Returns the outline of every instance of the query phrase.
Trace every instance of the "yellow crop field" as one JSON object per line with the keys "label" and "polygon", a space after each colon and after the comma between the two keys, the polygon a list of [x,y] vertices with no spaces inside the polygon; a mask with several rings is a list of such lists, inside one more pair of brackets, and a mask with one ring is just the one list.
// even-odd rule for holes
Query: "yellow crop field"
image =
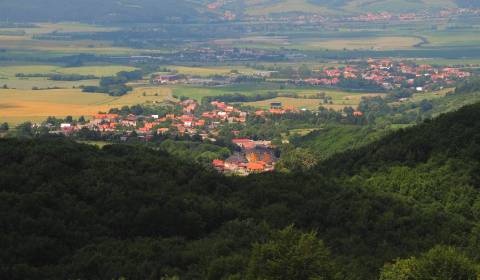
{"label": "yellow crop field", "polygon": [[82,116],[88,116],[103,111],[107,111],[111,108],[164,101],[172,98],[170,90],[165,88],[141,87],[135,89],[130,93],[120,97],[112,97],[105,94],[97,93],[84,93],[79,89],[42,90],[38,91],[26,90],[0,89],[0,122],[7,122],[15,124],[27,121],[40,121],[49,116],[63,117],[69,115],[76,117]]}

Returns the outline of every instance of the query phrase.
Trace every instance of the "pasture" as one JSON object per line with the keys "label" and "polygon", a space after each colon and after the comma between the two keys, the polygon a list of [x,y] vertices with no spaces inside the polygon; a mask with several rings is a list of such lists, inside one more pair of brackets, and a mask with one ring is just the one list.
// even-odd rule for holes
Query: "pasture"
{"label": "pasture", "polygon": [[129,94],[119,97],[114,97],[99,93],[84,93],[79,89],[39,90],[35,91],[29,90],[0,89],[0,122],[8,122],[12,124],[16,124],[27,121],[39,122],[49,116],[63,117],[70,115],[75,117],[84,116],[89,116],[100,111],[107,111],[112,108],[157,102],[161,102],[171,99],[171,91],[165,88],[137,87]]}

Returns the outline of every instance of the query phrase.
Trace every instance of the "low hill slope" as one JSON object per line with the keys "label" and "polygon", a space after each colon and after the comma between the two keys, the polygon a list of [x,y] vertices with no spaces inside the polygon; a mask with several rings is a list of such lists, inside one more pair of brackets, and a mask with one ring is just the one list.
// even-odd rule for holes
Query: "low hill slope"
{"label": "low hill slope", "polygon": [[[235,0],[231,1],[226,1],[221,5],[216,6],[216,10],[233,10],[240,14],[255,15],[262,15],[288,13],[304,13],[333,14],[354,14],[372,12],[391,12],[395,13],[410,12],[422,12],[426,10],[436,10],[463,7],[479,7],[478,1],[468,0],[423,0],[417,1],[395,0],[378,0],[374,1],[370,0]],[[190,1],[203,4],[205,6],[214,1],[196,0],[190,0]],[[221,1],[216,2],[221,3]]]}
{"label": "low hill slope", "polygon": [[0,19],[10,21],[42,22],[51,21],[76,21],[92,23],[138,22],[160,22],[175,18],[179,18],[187,20],[197,17],[198,13],[195,9],[195,5],[186,2],[182,0],[123,0],[119,1],[113,0],[84,0],[80,1],[76,0],[18,0],[12,1],[4,0],[0,2]]}
{"label": "low hill slope", "polygon": [[180,160],[160,151],[130,146],[106,146],[102,149],[59,139],[0,139],[0,275],[3,279],[160,279],[165,276],[178,276],[182,279],[246,279],[247,272],[256,262],[252,249],[255,243],[265,243],[277,230],[292,224],[302,231],[315,230],[331,252],[337,274],[332,279],[376,279],[384,263],[424,252],[438,244],[447,244],[463,248],[473,259],[479,259],[480,205],[479,177],[480,153],[480,103],[446,115],[417,127],[395,133],[364,148],[335,156],[310,174],[264,174],[243,178],[227,177]]}
{"label": "low hill slope", "polygon": [[398,131],[378,141],[356,150],[352,150],[335,156],[322,164],[324,168],[352,174],[366,168],[372,170],[376,170],[383,167],[397,164],[412,165],[429,161],[432,157],[441,155],[449,158],[456,157],[465,157],[473,160],[480,159],[480,118],[477,117],[480,113],[480,103],[466,106],[455,112],[441,115],[432,121],[428,121],[420,125]]}

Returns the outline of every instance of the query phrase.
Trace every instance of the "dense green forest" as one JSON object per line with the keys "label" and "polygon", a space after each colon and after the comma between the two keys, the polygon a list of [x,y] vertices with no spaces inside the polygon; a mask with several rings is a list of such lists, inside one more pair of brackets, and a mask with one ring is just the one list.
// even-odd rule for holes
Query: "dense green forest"
{"label": "dense green forest", "polygon": [[337,154],[308,171],[254,175],[244,178],[223,176],[207,168],[158,150],[128,145],[108,145],[102,148],[75,143],[61,138],[0,139],[0,245],[0,279],[199,279],[477,279],[480,261],[480,104],[475,104],[407,129],[400,130],[360,148]]}

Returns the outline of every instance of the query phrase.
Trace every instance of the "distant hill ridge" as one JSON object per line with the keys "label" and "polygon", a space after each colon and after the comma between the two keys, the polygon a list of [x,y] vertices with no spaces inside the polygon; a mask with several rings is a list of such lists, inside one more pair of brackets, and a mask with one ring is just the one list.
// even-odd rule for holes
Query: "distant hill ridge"
{"label": "distant hill ridge", "polygon": [[[353,14],[384,11],[395,12],[411,12],[460,7],[480,7],[480,1],[472,0],[421,0],[417,1],[409,0],[254,0],[231,0],[227,1],[201,0],[111,0],[18,0],[12,1],[0,0],[0,21],[33,22],[60,21],[76,21],[94,23],[141,22],[162,22],[176,20],[182,22],[198,21],[200,19],[214,19],[222,16],[224,11],[229,10],[234,12],[239,16],[246,15],[261,16],[271,14],[294,13],[343,14]],[[210,5],[217,2],[224,4],[216,5]]]}
{"label": "distant hill ridge", "polygon": [[[255,1],[247,0],[233,0],[226,1],[225,5],[220,5],[218,9],[230,9],[235,10],[240,13],[244,13],[248,15],[262,15],[280,13],[314,13],[335,14],[344,13],[351,14],[386,11],[391,12],[418,12],[426,10],[436,10],[450,8],[455,8],[480,7],[480,2],[472,0],[391,0],[259,0]],[[215,1],[197,0],[189,0],[198,3],[208,4]]]}
{"label": "distant hill ridge", "polygon": [[185,20],[192,20],[199,16],[194,4],[188,3],[183,0],[117,0],[20,0],[11,1],[6,0],[0,1],[0,21],[18,21],[33,22],[56,21],[104,22],[161,22],[173,18],[179,18]]}

